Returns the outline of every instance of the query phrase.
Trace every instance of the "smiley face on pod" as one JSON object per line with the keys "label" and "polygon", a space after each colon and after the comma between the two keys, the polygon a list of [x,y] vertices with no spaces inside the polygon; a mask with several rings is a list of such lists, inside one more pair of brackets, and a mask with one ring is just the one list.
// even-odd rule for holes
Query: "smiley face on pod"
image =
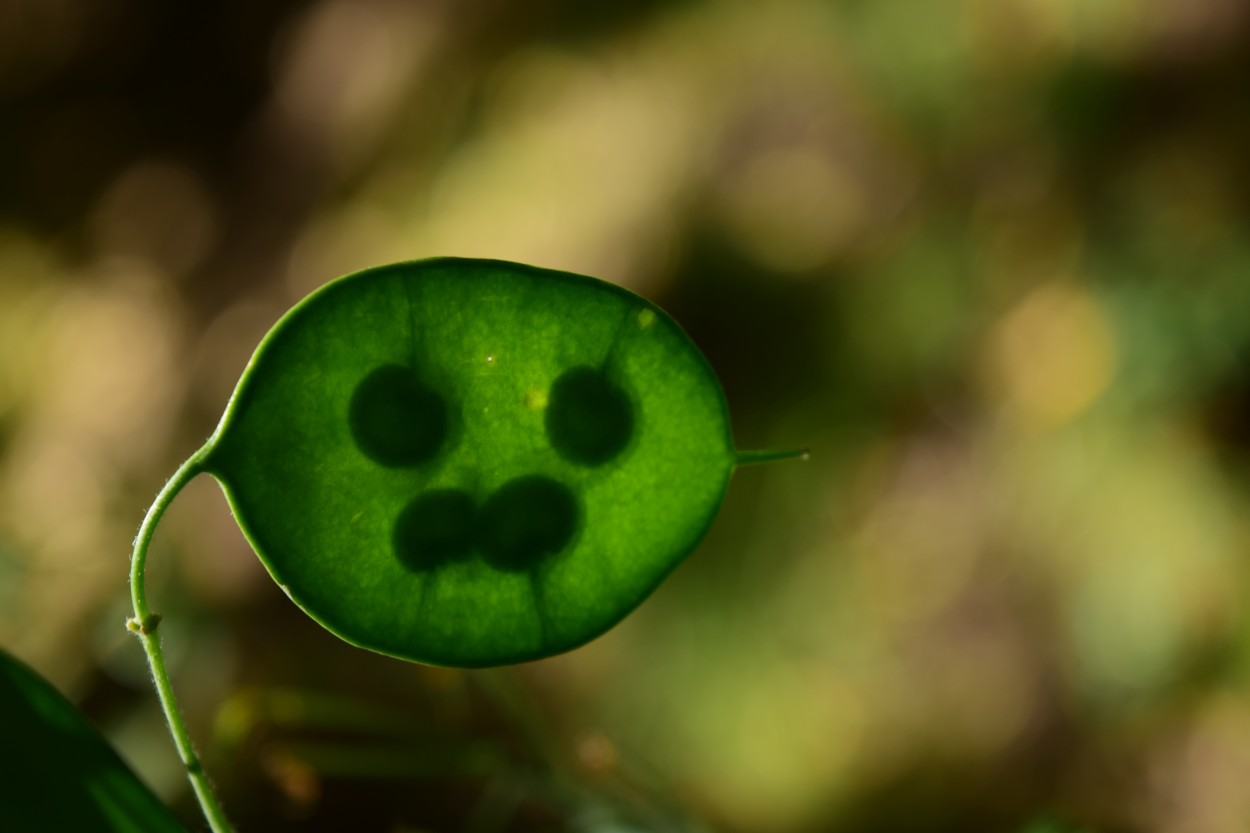
{"label": "smiley face on pod", "polygon": [[737,459],[721,387],[700,352],[670,316],[631,292],[596,279],[498,261],[438,259],[368,269],[330,283],[291,309],[259,345],[208,448],[204,466],[221,482],[238,522],[271,575],[305,612],[346,641],[384,653],[427,663],[469,667],[524,661],[571,649],[604,632],[640,603],[701,539],[719,507]]}

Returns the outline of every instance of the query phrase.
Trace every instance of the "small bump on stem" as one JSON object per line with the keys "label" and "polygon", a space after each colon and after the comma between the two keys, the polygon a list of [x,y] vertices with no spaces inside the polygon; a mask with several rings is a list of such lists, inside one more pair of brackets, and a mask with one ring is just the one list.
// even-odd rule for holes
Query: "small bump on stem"
{"label": "small bump on stem", "polygon": [[160,623],[162,618],[161,614],[150,614],[141,620],[134,617],[128,618],[126,622],[126,626],[129,631],[138,635],[149,636],[155,633],[157,627]]}

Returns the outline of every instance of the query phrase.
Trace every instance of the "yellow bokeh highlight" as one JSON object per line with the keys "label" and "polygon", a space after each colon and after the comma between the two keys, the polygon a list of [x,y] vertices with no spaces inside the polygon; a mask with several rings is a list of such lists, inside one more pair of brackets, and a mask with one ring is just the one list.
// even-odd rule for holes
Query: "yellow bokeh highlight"
{"label": "yellow bokeh highlight", "polygon": [[990,354],[995,386],[1001,390],[1003,407],[1025,425],[1041,430],[1052,428],[1070,420],[1089,408],[1108,386],[1114,375],[1117,362],[1116,340],[1106,314],[1089,291],[1072,283],[1050,283],[1034,289],[999,321],[991,337]]}
{"label": "yellow bokeh highlight", "polygon": [[860,230],[866,209],[866,197],[861,186],[842,163],[816,148],[802,146],[767,151],[750,160],[726,183],[721,213],[735,243],[753,259],[765,267],[782,272],[802,272],[816,268],[832,260]]}

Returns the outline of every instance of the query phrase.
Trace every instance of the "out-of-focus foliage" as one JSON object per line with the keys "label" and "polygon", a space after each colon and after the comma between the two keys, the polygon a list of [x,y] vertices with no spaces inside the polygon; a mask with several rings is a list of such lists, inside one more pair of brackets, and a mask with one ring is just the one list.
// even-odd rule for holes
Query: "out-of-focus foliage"
{"label": "out-of-focus foliage", "polygon": [[99,734],[58,691],[23,664],[0,649],[0,718],[4,731],[5,753],[0,759],[0,823],[10,833],[34,833],[45,830],[91,830],[106,833],[179,833],[182,829],[160,802],[133,774]]}
{"label": "out-of-focus foliage", "polygon": [[[505,258],[611,278],[659,302],[686,327],[724,380],[741,447],[809,443],[812,463],[742,473],[706,543],[647,604],[607,636],[572,654],[507,672],[521,709],[476,675],[422,669],[338,646],[268,583],[210,482],[193,484],[172,509],[154,546],[150,581],[181,695],[229,807],[256,829],[420,829],[646,829],[699,817],[715,830],[1017,830],[1041,813],[1099,831],[1244,831],[1250,824],[1247,466],[1250,461],[1250,96],[1250,7],[1225,0],[976,0],[609,3],[388,0],[192,4],[0,0],[0,641],[72,693],[159,793],[186,810],[185,786],[148,688],[141,655],[123,631],[127,545],[160,481],[208,435],[257,339],[291,303],[331,277],[376,263],[438,255]],[[390,708],[470,759],[478,743],[507,751],[489,771],[404,769],[411,755],[330,755],[348,728],[319,727],[320,747],[292,743],[262,719],[237,747],[212,727],[234,692],[278,689]],[[532,798],[554,782],[575,784],[566,802]]]}

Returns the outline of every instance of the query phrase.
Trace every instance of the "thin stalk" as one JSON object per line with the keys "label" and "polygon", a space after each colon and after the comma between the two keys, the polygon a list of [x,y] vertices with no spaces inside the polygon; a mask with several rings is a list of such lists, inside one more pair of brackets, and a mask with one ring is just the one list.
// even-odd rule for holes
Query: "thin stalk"
{"label": "thin stalk", "polygon": [[736,451],[736,465],[744,465],[759,464],[798,458],[805,462],[810,458],[810,451],[804,448],[799,449]]}
{"label": "thin stalk", "polygon": [[233,833],[233,829],[214,793],[193,746],[182,715],[175,698],[157,630],[161,617],[151,612],[146,597],[144,569],[148,550],[156,527],[168,506],[185,485],[204,470],[204,461],[209,448],[207,444],[184,462],[167,482],[148,511],[135,540],[131,558],[131,573],[130,580],[134,617],[127,622],[127,628],[139,637],[148,659],[159,699],[178,753],[187,771],[188,778],[213,833]]}

